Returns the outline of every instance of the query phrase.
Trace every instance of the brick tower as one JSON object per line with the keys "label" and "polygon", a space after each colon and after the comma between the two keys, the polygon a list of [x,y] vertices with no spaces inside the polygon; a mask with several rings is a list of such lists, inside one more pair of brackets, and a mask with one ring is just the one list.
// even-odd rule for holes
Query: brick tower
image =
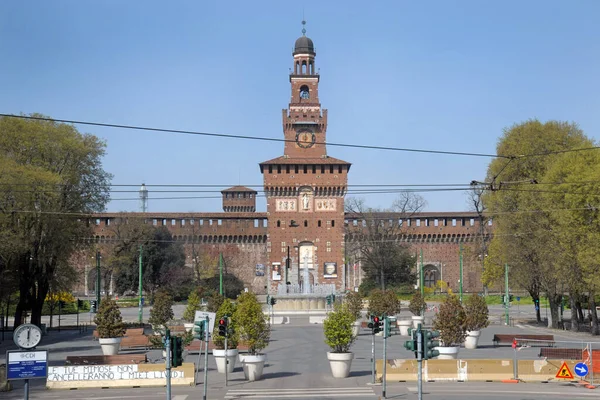
{"label": "brick tower", "polygon": [[291,99],[288,109],[283,109],[284,155],[260,164],[261,172],[264,176],[264,191],[267,197],[268,232],[267,243],[269,266],[268,280],[270,293],[286,292],[286,281],[291,285],[287,290],[304,292],[306,279],[305,266],[308,271],[308,281],[312,291],[317,290],[314,285],[334,284],[337,291],[345,290],[344,243],[344,198],[347,187],[347,175],[351,164],[328,156],[326,146],[327,110],[321,109],[318,88],[320,77],[315,67],[315,49],[312,40],[306,36],[303,28],[303,35],[296,40],[293,55],[293,67],[289,77],[291,85]]}

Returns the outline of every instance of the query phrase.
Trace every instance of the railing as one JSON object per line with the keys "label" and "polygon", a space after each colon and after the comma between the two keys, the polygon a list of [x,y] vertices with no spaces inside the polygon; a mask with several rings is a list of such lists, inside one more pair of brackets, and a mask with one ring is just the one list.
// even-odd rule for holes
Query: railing
{"label": "railing", "polygon": [[305,288],[303,284],[293,284],[287,285],[283,284],[279,284],[277,290],[277,294],[280,296],[290,295],[299,296],[313,296],[317,295],[320,296],[324,296],[337,293],[336,292],[335,284],[309,285]]}

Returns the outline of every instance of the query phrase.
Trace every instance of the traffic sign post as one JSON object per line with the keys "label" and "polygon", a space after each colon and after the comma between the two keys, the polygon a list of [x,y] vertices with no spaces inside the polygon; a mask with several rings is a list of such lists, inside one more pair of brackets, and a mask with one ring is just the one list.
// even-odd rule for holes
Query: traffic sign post
{"label": "traffic sign post", "polygon": [[7,351],[6,357],[7,363],[7,380],[24,380],[24,399],[29,400],[29,379],[46,379],[48,370],[47,359],[48,361],[47,351],[29,350],[15,350],[11,351]]}

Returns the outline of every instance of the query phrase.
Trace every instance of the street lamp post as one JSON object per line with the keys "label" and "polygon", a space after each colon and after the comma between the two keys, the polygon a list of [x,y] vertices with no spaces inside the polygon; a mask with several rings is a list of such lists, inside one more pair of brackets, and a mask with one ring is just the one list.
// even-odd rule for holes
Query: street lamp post
{"label": "street lamp post", "polygon": [[288,293],[289,287],[288,275],[288,271],[290,267],[290,247],[288,244],[287,249],[287,254],[285,272],[285,281],[286,293]]}
{"label": "street lamp post", "polygon": [[97,310],[98,310],[100,306],[100,302],[101,298],[100,293],[100,261],[101,257],[100,252],[101,251],[97,250],[96,257],[96,287],[96,296],[97,306],[96,304]]}

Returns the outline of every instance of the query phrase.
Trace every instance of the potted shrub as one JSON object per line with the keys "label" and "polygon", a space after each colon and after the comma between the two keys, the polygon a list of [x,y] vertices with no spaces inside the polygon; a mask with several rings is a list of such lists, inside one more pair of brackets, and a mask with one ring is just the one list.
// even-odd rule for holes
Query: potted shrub
{"label": "potted shrub", "polygon": [[344,303],[335,305],[334,311],[329,313],[323,323],[324,329],[325,343],[329,346],[331,350],[327,355],[332,373],[334,378],[345,378],[349,376],[353,355],[349,350],[356,337],[353,335],[352,326],[355,321],[355,316],[350,311],[347,304]]}
{"label": "potted shrub", "polygon": [[229,317],[229,322],[228,329],[232,332],[227,339],[227,351],[225,351],[225,337],[219,335],[218,323],[216,323],[212,335],[212,340],[215,347],[213,354],[217,367],[218,373],[225,373],[225,368],[227,365],[227,372],[233,372],[238,354],[238,332],[237,323],[234,317],[235,316],[236,306],[230,299],[224,298],[216,313],[216,322],[227,316]]}
{"label": "potted shrub", "polygon": [[482,329],[486,328],[489,324],[489,310],[484,297],[475,294],[468,297],[464,303],[464,308],[466,317],[465,322],[466,335],[465,344],[465,348],[469,349],[473,349],[477,348],[478,342]]}
{"label": "potted shrub", "polygon": [[[371,290],[369,297],[369,305],[368,310],[369,314],[381,317],[388,316],[395,317],[401,310],[401,304],[396,294],[393,290],[387,290],[383,291],[379,289]],[[383,336],[383,331],[376,335]]]}
{"label": "potted shrub", "polygon": [[117,304],[114,300],[108,298],[102,300],[98,312],[95,317],[94,321],[97,327],[99,341],[104,355],[114,355],[118,354],[121,340],[125,333],[125,327],[123,323],[120,310]]}
{"label": "potted shrub", "polygon": [[259,302],[254,293],[250,292],[246,292],[241,294],[238,298],[236,310],[233,318],[236,322],[239,333],[239,340],[248,346],[248,353],[244,355],[240,354],[239,358],[243,368],[245,378],[250,381],[260,380],[266,359],[266,355],[260,352],[268,345],[270,337],[270,325],[268,322],[268,316],[265,315]]}
{"label": "potted shrub", "polygon": [[148,322],[152,325],[155,335],[160,335],[164,334],[167,327],[167,324],[174,316],[172,307],[173,301],[171,297],[167,292],[161,291],[156,294],[153,305],[150,311],[150,317]]}
{"label": "potted shrub", "polygon": [[464,341],[466,334],[466,328],[465,324],[466,316],[465,311],[458,298],[454,295],[450,295],[440,304],[439,311],[434,320],[432,329],[440,331],[440,336],[441,346],[437,348],[440,352],[439,359],[456,359],[460,344]]}
{"label": "potted shrub", "polygon": [[413,314],[412,319],[413,327],[416,328],[418,327],[418,324],[424,324],[424,313],[427,306],[423,296],[421,295],[420,291],[415,291],[409,303],[409,311]]}
{"label": "potted shrub", "polygon": [[346,295],[344,300],[348,307],[349,312],[355,317],[355,321],[353,325],[353,333],[356,337],[359,333],[361,325],[362,314],[363,302],[362,296],[357,292],[351,291],[347,291]]}
{"label": "potted shrub", "polygon": [[187,301],[187,305],[183,315],[184,324],[186,332],[190,332],[194,326],[195,315],[196,311],[200,309],[201,305],[201,300],[198,295],[196,290],[193,290],[188,297]]}

